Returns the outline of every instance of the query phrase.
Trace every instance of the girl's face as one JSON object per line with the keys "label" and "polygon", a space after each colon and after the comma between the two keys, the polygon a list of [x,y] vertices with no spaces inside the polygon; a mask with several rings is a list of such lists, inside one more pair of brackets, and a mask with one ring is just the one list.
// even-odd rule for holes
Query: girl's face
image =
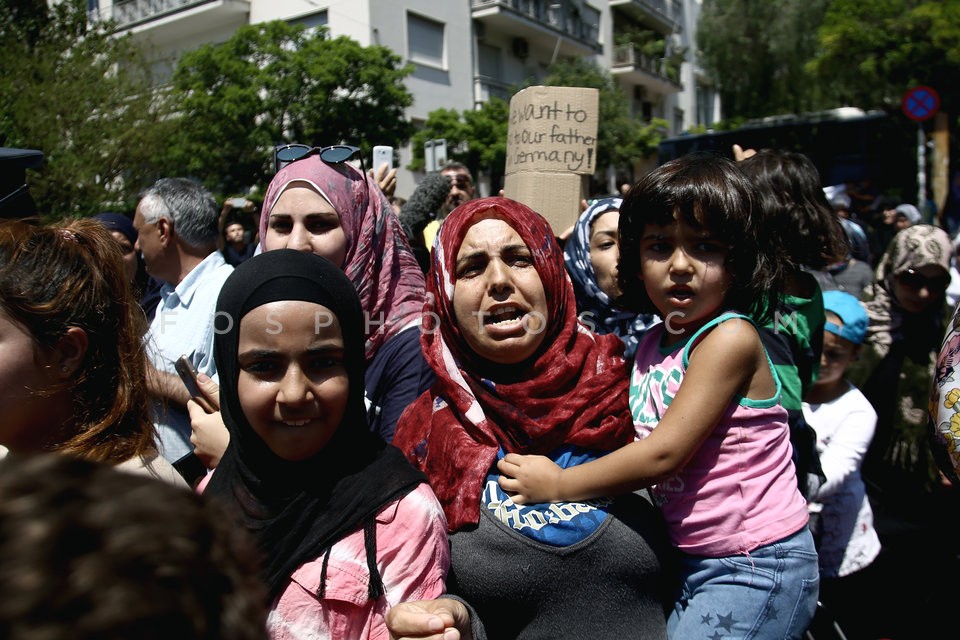
{"label": "girl's face", "polygon": [[54,370],[54,359],[46,354],[46,350],[37,348],[29,331],[18,323],[14,322],[6,313],[0,311],[0,414],[3,418],[0,422],[0,444],[17,451],[36,451],[44,447],[52,431],[41,427],[47,426],[54,428],[62,418],[55,415],[56,408],[65,404],[69,407],[69,399],[61,400],[44,393],[57,383]]}
{"label": "girl's face", "polygon": [[291,186],[283,191],[271,211],[264,240],[264,250],[269,251],[277,249],[288,248],[311,253],[328,259],[338,266],[343,267],[347,251],[347,240],[338,214],[331,204],[316,191],[306,186]]}
{"label": "girl's face", "polygon": [[608,211],[595,218],[591,226],[590,247],[590,257],[597,283],[601,290],[612,299],[616,299],[620,294],[617,284],[617,263],[619,256],[619,251],[617,241],[618,225],[620,216],[619,211]]}
{"label": "girl's face", "polygon": [[638,276],[643,282],[649,298],[659,311],[668,334],[666,340],[669,345],[687,336],[724,310],[724,303],[733,278],[725,266],[728,247],[706,229],[692,227],[681,220],[667,225],[645,225],[640,241],[640,272]]}
{"label": "girl's face", "polygon": [[274,454],[286,460],[298,461],[310,458],[322,451],[340,425],[348,403],[349,381],[344,362],[344,343],[338,319],[329,309],[319,304],[301,301],[278,301],[259,306],[248,313],[240,320],[238,354],[239,366],[238,392],[241,407],[249,423]]}
{"label": "girl's face", "polygon": [[524,361],[535,353],[543,341],[549,318],[545,291],[530,251],[516,231],[507,223],[498,219],[483,219],[468,229],[456,257],[453,307],[458,326],[469,347],[481,358],[499,364],[514,364]]}
{"label": "girl's face", "polygon": [[932,264],[898,273],[893,278],[893,295],[907,313],[921,313],[927,310],[934,304],[943,300],[943,295],[950,281],[949,275],[941,266]]}

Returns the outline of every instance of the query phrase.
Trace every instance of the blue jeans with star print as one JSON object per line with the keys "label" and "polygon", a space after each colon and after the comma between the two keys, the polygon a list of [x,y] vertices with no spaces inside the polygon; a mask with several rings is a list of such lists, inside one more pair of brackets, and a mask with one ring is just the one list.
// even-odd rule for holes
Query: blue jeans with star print
{"label": "blue jeans with star print", "polygon": [[819,589],[818,561],[813,539],[805,526],[801,531],[774,543],[760,547],[745,555],[711,558],[682,554],[681,567],[683,580],[680,595],[668,620],[668,636],[673,640],[778,640],[802,638],[814,615]]}

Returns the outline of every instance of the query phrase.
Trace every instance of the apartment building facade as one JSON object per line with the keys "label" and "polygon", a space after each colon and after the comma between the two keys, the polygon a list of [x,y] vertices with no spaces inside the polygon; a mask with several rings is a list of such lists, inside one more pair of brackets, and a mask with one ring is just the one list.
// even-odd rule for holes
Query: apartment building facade
{"label": "apartment building facade", "polygon": [[[347,35],[362,45],[384,45],[415,66],[406,84],[415,101],[406,114],[415,123],[424,122],[430,112],[440,108],[464,110],[478,106],[493,96],[509,99],[513,87],[545,76],[552,61],[573,57],[590,58],[611,72],[629,99],[632,116],[642,119],[662,118],[668,122],[671,136],[697,125],[709,125],[720,117],[718,99],[696,63],[695,32],[700,0],[88,0],[91,17],[112,18],[146,48],[160,79],[169,75],[180,55],[198,46],[227,40],[240,26],[278,19],[313,27],[325,26],[333,36]],[[418,178],[403,168],[410,158],[410,148],[401,150],[397,194],[411,194]]]}

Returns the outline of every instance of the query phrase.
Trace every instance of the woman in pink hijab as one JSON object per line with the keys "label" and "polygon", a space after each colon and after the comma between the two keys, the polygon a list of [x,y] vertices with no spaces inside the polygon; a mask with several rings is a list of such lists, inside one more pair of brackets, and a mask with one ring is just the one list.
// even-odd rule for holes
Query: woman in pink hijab
{"label": "woman in pink hijab", "polygon": [[[395,425],[404,409],[434,382],[434,374],[424,359],[420,343],[420,324],[425,293],[424,277],[391,205],[376,183],[346,162],[326,162],[315,152],[282,167],[267,187],[259,226],[260,251],[290,248],[323,256],[339,266],[355,286],[363,306],[366,365],[365,388],[368,427],[387,442],[392,441]],[[219,413],[206,414],[200,406],[191,402],[192,442],[203,463],[212,468],[217,464],[228,440]],[[216,400],[217,392],[212,381],[200,380],[206,394]]]}
{"label": "woman in pink hijab", "polygon": [[368,425],[386,441],[392,440],[395,423],[404,409],[433,382],[432,372],[424,361],[420,345],[420,326],[425,288],[423,275],[390,202],[374,182],[345,162],[329,163],[322,160],[320,154],[312,154],[287,165],[278,172],[267,188],[260,223],[260,237],[263,251],[290,248],[321,255],[339,265],[357,289],[364,312]]}

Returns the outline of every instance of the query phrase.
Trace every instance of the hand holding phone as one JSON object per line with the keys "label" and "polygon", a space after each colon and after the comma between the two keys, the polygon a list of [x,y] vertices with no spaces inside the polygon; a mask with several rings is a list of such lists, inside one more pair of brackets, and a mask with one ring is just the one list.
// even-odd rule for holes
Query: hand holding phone
{"label": "hand holding phone", "polygon": [[207,398],[200,387],[197,378],[197,372],[191,360],[187,355],[181,355],[174,363],[175,369],[185,386],[192,399],[208,413],[212,413],[216,411]]}

